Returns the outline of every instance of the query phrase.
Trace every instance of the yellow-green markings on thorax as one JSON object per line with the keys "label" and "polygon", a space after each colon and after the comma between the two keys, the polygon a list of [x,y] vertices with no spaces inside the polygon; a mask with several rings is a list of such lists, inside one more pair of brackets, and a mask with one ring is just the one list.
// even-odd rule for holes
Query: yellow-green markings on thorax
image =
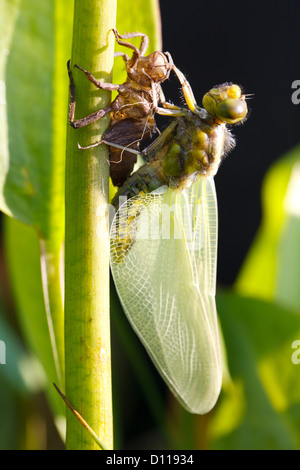
{"label": "yellow-green markings on thorax", "polygon": [[156,158],[162,158],[162,171],[167,183],[171,186],[185,186],[184,180],[195,173],[200,175],[213,176],[217,171],[223,152],[226,127],[224,123],[216,123],[208,124],[204,122],[196,116],[185,116],[179,121],[176,135],[170,143],[167,151],[163,156],[160,152]]}

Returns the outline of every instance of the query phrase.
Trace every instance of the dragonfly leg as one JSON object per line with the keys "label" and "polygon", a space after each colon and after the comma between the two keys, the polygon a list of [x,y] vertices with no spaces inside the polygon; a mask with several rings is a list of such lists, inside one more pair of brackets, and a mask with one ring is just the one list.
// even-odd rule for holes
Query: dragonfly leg
{"label": "dragonfly leg", "polygon": [[[194,112],[198,107],[191,87],[189,83],[183,73],[176,67],[174,63],[171,54],[168,52],[163,53],[167,56],[169,63],[169,67],[174,71],[178,78],[180,82],[184,96],[186,102],[190,110]],[[159,92],[160,99],[161,105],[162,103],[163,108],[176,111],[177,112],[171,113],[167,112],[161,109],[155,109],[158,114],[171,116],[176,117],[185,114],[184,109],[170,103],[166,102],[161,86]]]}
{"label": "dragonfly leg", "polygon": [[107,107],[95,112],[90,115],[80,119],[75,120],[75,110],[76,106],[75,93],[75,88],[73,78],[70,67],[70,61],[68,61],[67,65],[69,77],[70,95],[69,119],[70,125],[74,128],[80,128],[84,127],[89,124],[96,121],[112,111],[112,107],[110,106]]}
{"label": "dragonfly leg", "polygon": [[[71,126],[76,129],[84,127],[98,120],[103,117],[107,114],[111,112],[112,110],[111,106],[101,109],[96,112],[89,115],[83,118],[76,120],[74,119],[75,107],[76,106],[72,107],[72,102],[70,106],[69,117],[69,121]],[[74,104],[75,106],[75,101]]]}
{"label": "dragonfly leg", "polygon": [[[159,101],[162,106],[166,109],[177,110],[177,111],[182,110],[182,108],[178,106],[168,102],[166,100],[161,86],[159,86]],[[158,109],[158,106],[157,107]]]}
{"label": "dragonfly leg", "polygon": [[171,69],[173,69],[174,65],[173,59],[170,53],[168,52],[163,53],[167,56],[169,62],[170,68]]}
{"label": "dragonfly leg", "polygon": [[100,141],[85,147],[83,147],[78,144],[78,148],[82,150],[93,148],[103,144],[122,150],[126,150],[126,151],[137,155],[141,155],[145,160],[147,162],[151,161],[155,156],[157,152],[161,148],[165,145],[166,141],[172,137],[173,131],[177,124],[174,120],[149,146],[142,150],[137,150],[133,149],[128,146],[123,146],[103,139]]}
{"label": "dragonfly leg", "polygon": [[103,139],[100,141],[95,143],[88,146],[83,147],[78,144],[78,148],[82,150],[93,148],[103,144],[109,145],[108,146],[123,150],[137,155],[141,155],[142,153],[143,152],[133,149],[132,149],[128,146],[124,146],[117,144],[113,142],[105,141],[107,140]]}
{"label": "dragonfly leg", "polygon": [[[159,85],[158,90],[158,92],[155,88],[155,85],[153,79],[151,82],[152,88],[153,103],[152,101],[154,111],[161,115],[171,116],[176,117],[183,115],[184,113],[181,108],[166,101],[165,98],[161,85]],[[181,111],[181,113],[170,113],[165,110],[172,110]],[[162,105],[164,109],[158,106],[158,101]]]}
{"label": "dragonfly leg", "polygon": [[196,111],[198,107],[191,87],[189,83],[182,72],[173,64],[172,68],[177,76],[179,80],[182,87],[183,94],[188,107],[192,112]]}
{"label": "dragonfly leg", "polygon": [[158,107],[157,108],[156,106],[155,111],[157,114],[171,117],[178,117],[182,116],[186,114],[186,112],[184,109],[177,106],[173,105],[170,103],[162,103],[163,107],[164,108]]}
{"label": "dragonfly leg", "polygon": [[[160,104],[166,109],[174,109],[178,110],[181,109],[180,107],[166,101],[165,96],[162,89],[161,85],[160,84],[158,90],[159,100]],[[157,102],[156,105],[157,107]]]}
{"label": "dragonfly leg", "polygon": [[143,150],[137,150],[130,148],[130,145],[136,142],[136,140],[127,146],[123,146],[116,143],[108,141],[104,139],[88,146],[82,147],[78,142],[78,148],[82,150],[93,148],[103,144],[122,150],[138,155],[140,155],[148,162],[154,157],[156,152],[161,148],[172,134],[176,123],[174,120],[174,123],[170,124],[150,145]]}
{"label": "dragonfly leg", "polygon": [[[158,114],[172,117],[176,117],[181,116],[185,114],[185,110],[182,108],[166,101],[165,98],[161,85],[159,85],[158,91],[159,101],[163,107],[164,108],[162,108],[158,106],[157,93],[155,92],[153,80],[152,82],[152,93],[155,98],[154,100],[153,98],[153,105],[155,110]],[[171,58],[171,62],[169,62],[172,68],[174,67],[172,59]],[[170,54],[166,53],[169,58]]]}
{"label": "dragonfly leg", "polygon": [[[165,101],[165,97],[161,87],[160,85],[158,91],[158,95],[157,97],[157,92],[155,89],[154,83],[152,80],[152,88],[153,104],[153,108],[156,113],[162,115],[166,116],[175,117],[181,116],[185,114],[185,111],[181,108]],[[158,97],[160,102],[163,107],[163,108],[159,107],[158,104]]]}
{"label": "dragonfly leg", "polygon": [[168,109],[178,110],[182,110],[184,109],[180,107],[171,103],[167,102],[163,102],[161,103],[163,107],[163,108]]}
{"label": "dragonfly leg", "polygon": [[[149,45],[149,39],[147,35],[143,33],[135,32],[137,33],[130,33],[122,35],[120,35],[118,31],[116,29],[112,29],[118,44],[129,48],[134,50],[135,54],[139,57],[142,55],[143,56],[147,49]],[[130,43],[125,41],[122,41],[122,39],[128,39],[135,38],[137,37],[141,37],[141,44],[139,50],[137,47]]]}
{"label": "dragonfly leg", "polygon": [[96,79],[92,74],[81,67],[75,64],[74,67],[84,72],[90,82],[94,84],[98,88],[110,91],[119,91],[120,85],[113,84],[102,82],[97,81]]}
{"label": "dragonfly leg", "polygon": [[152,161],[155,157],[157,153],[166,143],[171,137],[172,139],[173,132],[177,124],[177,121],[175,120],[153,141],[150,145],[141,151],[140,152],[140,153],[146,162],[148,162]]}
{"label": "dragonfly leg", "polygon": [[[159,83],[158,89],[159,101],[162,103],[166,102],[165,96],[161,86]],[[153,89],[153,84],[152,87]]]}
{"label": "dragonfly leg", "polygon": [[128,54],[121,52],[115,52],[114,55],[114,57],[122,57],[124,59],[125,63],[126,64],[130,59],[128,55]]}

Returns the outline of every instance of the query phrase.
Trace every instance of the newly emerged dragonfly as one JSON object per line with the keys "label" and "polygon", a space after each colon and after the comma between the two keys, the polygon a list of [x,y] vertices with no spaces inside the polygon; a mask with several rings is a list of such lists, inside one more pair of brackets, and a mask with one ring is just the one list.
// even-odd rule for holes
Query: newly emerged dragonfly
{"label": "newly emerged dragonfly", "polygon": [[[120,187],[131,173],[138,157],[125,149],[129,148],[137,150],[141,141],[150,137],[156,132],[156,125],[154,117],[155,110],[159,102],[164,102],[164,96],[160,84],[168,78],[173,65],[170,54],[156,51],[144,57],[149,44],[148,35],[141,33],[129,33],[121,36],[116,29],[112,29],[118,44],[133,50],[131,57],[124,53],[115,53],[123,57],[126,66],[127,78],[126,82],[120,85],[99,82],[91,73],[77,65],[73,65],[84,72],[89,80],[98,88],[119,92],[116,98],[109,106],[81,119],[75,120],[75,89],[69,61],[68,70],[70,81],[70,89],[71,99],[69,115],[69,120],[72,127],[81,128],[101,118],[107,114],[111,113],[111,126],[104,135],[102,142],[108,141],[121,147],[110,146],[110,172],[113,184]],[[141,43],[139,49],[134,45],[124,40],[141,36]]]}
{"label": "newly emerged dragonfly", "polygon": [[[229,83],[214,87],[203,97],[203,109],[197,105],[190,86],[181,72],[173,66],[182,86],[187,108],[170,105],[167,113],[175,118],[166,130],[141,154],[148,162],[132,174],[116,194],[113,203],[118,210],[114,218],[111,229],[111,269],[118,294],[128,319],[147,350],[161,375],[183,406],[192,413],[204,414],[214,406],[220,392],[222,379],[222,365],[215,299],[217,250],[217,201],[213,177],[216,173],[222,159],[234,146],[235,142],[228,126],[244,121],[248,113],[245,98],[239,86]],[[121,204],[122,197],[129,198],[125,203]]]}

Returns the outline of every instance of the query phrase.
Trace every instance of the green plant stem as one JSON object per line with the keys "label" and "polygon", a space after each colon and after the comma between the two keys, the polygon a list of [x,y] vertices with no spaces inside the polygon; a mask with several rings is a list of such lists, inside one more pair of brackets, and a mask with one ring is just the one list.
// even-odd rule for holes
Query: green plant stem
{"label": "green plant stem", "polygon": [[[68,126],[66,163],[66,227],[65,260],[65,309],[66,395],[68,399],[85,419],[107,448],[111,449],[113,444],[112,429],[109,298],[109,233],[107,208],[109,183],[108,149],[103,145],[84,151],[78,149],[77,142],[84,146],[98,142],[110,123],[108,116],[84,128],[75,130]],[[76,63],[89,71],[99,79],[110,82],[114,56],[114,35],[109,30],[115,26],[116,10],[116,0],[75,0],[73,42],[71,64],[76,90],[76,117],[80,118],[108,105],[110,101],[110,93],[95,88],[81,71],[72,67]],[[67,412],[67,430],[66,445],[67,449],[89,450],[99,448],[69,409]]]}

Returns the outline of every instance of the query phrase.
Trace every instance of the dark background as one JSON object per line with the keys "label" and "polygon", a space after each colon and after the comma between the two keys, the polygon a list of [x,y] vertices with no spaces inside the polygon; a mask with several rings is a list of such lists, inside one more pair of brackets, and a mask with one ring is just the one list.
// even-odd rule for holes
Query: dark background
{"label": "dark background", "polygon": [[[202,2],[194,0],[178,1],[160,0],[162,22],[163,50],[171,53],[175,64],[187,77],[192,86],[197,102],[201,105],[203,94],[215,85],[228,81],[241,85],[245,93],[255,93],[248,105],[251,111],[248,120],[244,125],[234,128],[234,134],[237,139],[237,146],[222,164],[215,179],[218,197],[219,213],[219,241],[218,284],[229,285],[233,283],[254,237],[261,219],[261,205],[260,196],[262,180],[271,164],[300,141],[300,107],[293,104],[291,100],[292,90],[291,85],[294,80],[300,79],[300,2],[295,0],[291,1],[259,1],[255,0],[251,2],[227,1]],[[172,79],[174,86],[164,83],[164,89],[167,99],[176,103],[180,102],[176,79]]]}

